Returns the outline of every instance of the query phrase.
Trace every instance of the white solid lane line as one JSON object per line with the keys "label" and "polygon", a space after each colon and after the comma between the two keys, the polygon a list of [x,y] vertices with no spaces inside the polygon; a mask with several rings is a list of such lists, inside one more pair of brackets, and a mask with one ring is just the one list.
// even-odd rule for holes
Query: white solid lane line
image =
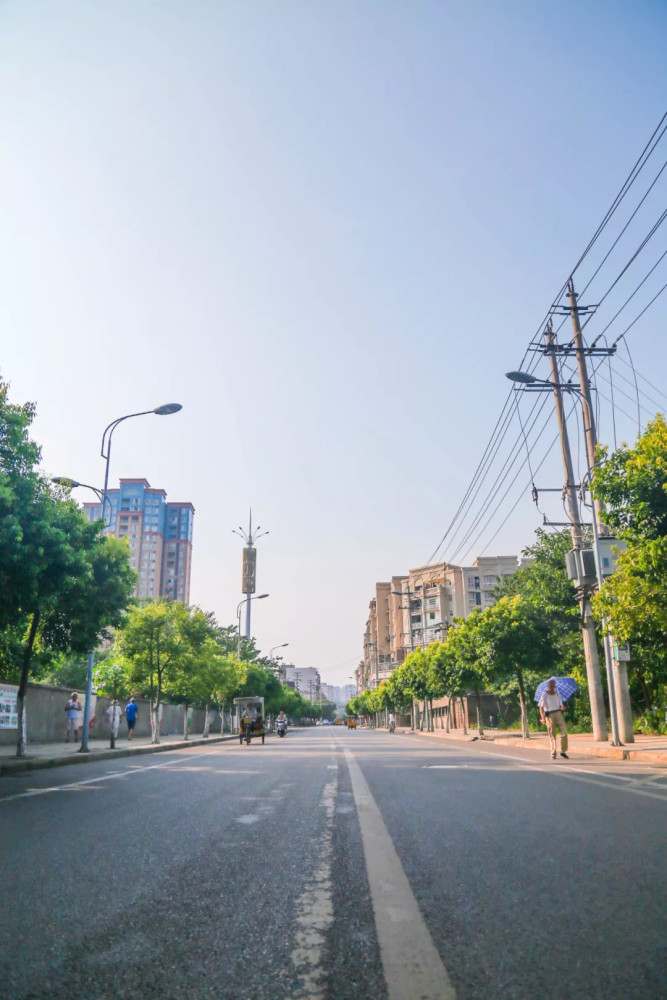
{"label": "white solid lane line", "polygon": [[426,925],[381,814],[351,749],[344,747],[359,819],[379,945],[389,1000],[455,1000],[455,991]]}
{"label": "white solid lane line", "polygon": [[26,798],[34,797],[55,792],[127,777],[155,769],[161,769],[178,764],[186,764],[198,758],[208,756],[216,751],[212,749],[207,751],[180,759],[172,760],[155,765],[133,766],[131,770],[112,773],[96,777],[54,786],[50,786],[39,789],[34,789],[1,798],[0,803]]}

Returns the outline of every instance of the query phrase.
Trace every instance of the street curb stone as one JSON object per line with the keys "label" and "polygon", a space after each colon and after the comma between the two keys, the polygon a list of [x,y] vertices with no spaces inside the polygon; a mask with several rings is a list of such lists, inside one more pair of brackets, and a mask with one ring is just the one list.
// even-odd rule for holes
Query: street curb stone
{"label": "street curb stone", "polygon": [[[609,759],[651,763],[667,764],[667,752],[659,750],[647,750],[610,747],[572,747],[570,752],[584,757],[601,757]],[[486,740],[473,735],[457,737],[443,737],[447,739],[470,743],[477,742],[511,747],[524,750],[537,749],[539,744],[534,743],[526,745],[519,737],[509,739],[497,738]],[[401,735],[415,735],[423,737],[441,739],[437,734],[407,730],[397,731]]]}
{"label": "street curb stone", "polygon": [[43,769],[95,762],[118,758],[170,751],[198,746],[205,746],[238,740],[238,736],[228,735],[203,739],[174,742],[162,744],[151,744],[138,747],[127,747],[120,749],[93,750],[86,754],[74,752],[69,756],[13,758],[0,761],[0,777]]}

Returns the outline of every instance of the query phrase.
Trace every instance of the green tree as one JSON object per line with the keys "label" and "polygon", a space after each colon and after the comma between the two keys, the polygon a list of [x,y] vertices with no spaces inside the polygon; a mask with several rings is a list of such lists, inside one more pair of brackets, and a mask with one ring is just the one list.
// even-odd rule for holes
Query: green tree
{"label": "green tree", "polygon": [[131,609],[126,625],[118,632],[116,647],[127,668],[130,682],[148,692],[151,706],[152,743],[160,743],[159,711],[166,688],[177,679],[179,672],[192,667],[192,649],[188,640],[188,628],[190,609],[180,602],[161,600]]}
{"label": "green tree", "polygon": [[506,696],[516,692],[520,702],[523,738],[529,739],[526,687],[534,689],[541,680],[550,675],[557,660],[557,649],[554,643],[549,617],[542,607],[517,595],[513,597],[504,597],[481,615],[476,633],[481,655],[485,663],[487,676],[493,681],[501,685],[500,693]]}
{"label": "green tree", "polygon": [[622,539],[639,541],[654,540],[667,536],[667,424],[663,415],[659,414],[649,424],[633,448],[624,445],[610,454],[607,448],[600,447],[593,479],[593,493],[607,505],[604,521]]}
{"label": "green tree", "polygon": [[122,700],[129,696],[131,690],[127,672],[121,664],[109,659],[105,659],[94,668],[93,677],[93,682],[98,693],[111,699]]}
{"label": "green tree", "polygon": [[[432,643],[427,650],[430,670],[434,677],[433,687],[449,698],[449,704],[446,716],[446,731],[450,732],[451,710],[458,696],[462,700],[465,692],[462,686],[462,676],[455,650],[455,643],[450,644],[446,641]],[[462,714],[464,733],[466,733],[465,708],[462,703]]]}
{"label": "green tree", "polygon": [[593,601],[594,612],[618,641],[630,643],[632,657],[629,674],[631,697],[635,707],[647,713],[650,726],[658,727],[658,712],[667,702],[667,509],[667,423],[659,413],[631,449],[625,445],[610,454],[601,447],[593,481],[594,494],[606,503],[605,523],[628,545],[618,556],[616,571],[605,583]]}
{"label": "green tree", "polygon": [[476,700],[478,734],[483,736],[483,727],[480,696],[482,691],[487,689],[489,682],[488,665],[484,657],[483,643],[480,631],[483,613],[476,609],[465,619],[455,619],[447,634],[446,644],[451,653],[453,660],[452,668],[456,673],[458,689],[466,692],[472,690]]}

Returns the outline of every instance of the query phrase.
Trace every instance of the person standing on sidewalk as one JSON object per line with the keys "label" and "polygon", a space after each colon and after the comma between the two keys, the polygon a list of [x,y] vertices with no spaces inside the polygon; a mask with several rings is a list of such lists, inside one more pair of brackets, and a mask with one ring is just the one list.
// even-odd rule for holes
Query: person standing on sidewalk
{"label": "person standing on sidewalk", "polygon": [[125,709],[128,728],[128,740],[132,740],[133,733],[139,714],[139,710],[134,698],[131,698]]}
{"label": "person standing on sidewalk", "polygon": [[560,756],[567,759],[568,739],[567,729],[563,714],[564,708],[560,695],[557,691],[555,679],[551,678],[547,683],[546,689],[541,696],[538,703],[541,715],[542,721],[546,726],[549,736],[551,758],[556,760],[557,752],[556,728],[560,734]]}
{"label": "person standing on sidewalk", "polygon": [[78,742],[78,724],[79,714],[82,710],[82,706],[79,700],[76,692],[73,692],[65,707],[66,715],[66,742],[70,742],[70,734],[74,733],[74,742]]}
{"label": "person standing on sidewalk", "polygon": [[108,715],[111,729],[114,739],[117,737],[122,712],[121,707],[116,699],[113,699],[109,707],[107,708],[106,713]]}

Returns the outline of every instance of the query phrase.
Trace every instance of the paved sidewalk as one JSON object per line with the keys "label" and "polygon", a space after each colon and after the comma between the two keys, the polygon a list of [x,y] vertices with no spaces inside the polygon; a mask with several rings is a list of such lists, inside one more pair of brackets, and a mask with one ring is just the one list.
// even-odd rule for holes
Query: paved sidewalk
{"label": "paved sidewalk", "polygon": [[102,738],[89,739],[89,753],[80,753],[80,744],[66,743],[65,741],[28,744],[27,757],[17,759],[15,744],[0,746],[0,776],[23,773],[32,770],[74,764],[88,763],[101,760],[168,751],[195,746],[204,746],[238,739],[238,737],[227,734],[222,736],[218,733],[205,739],[200,735],[193,735],[186,742],[179,736],[161,736],[159,744],[152,744],[150,736],[133,738],[130,742],[126,737],[116,738],[116,749],[110,749],[108,735]]}
{"label": "paved sidewalk", "polygon": [[[570,734],[568,754],[574,757],[603,757],[620,760],[630,760],[647,763],[667,765],[667,736],[635,735],[635,742],[614,748],[607,743],[595,742],[591,734]],[[542,750],[547,756],[549,752],[548,735],[543,732],[531,732],[529,740],[523,740],[520,731],[486,730],[480,742],[488,742],[521,750]],[[437,729],[433,732],[416,733],[420,735],[445,739],[474,741],[478,739],[476,729],[469,729],[468,734],[464,735],[462,730],[457,730],[447,733],[443,730]],[[411,729],[401,729],[396,732],[411,734]]]}

